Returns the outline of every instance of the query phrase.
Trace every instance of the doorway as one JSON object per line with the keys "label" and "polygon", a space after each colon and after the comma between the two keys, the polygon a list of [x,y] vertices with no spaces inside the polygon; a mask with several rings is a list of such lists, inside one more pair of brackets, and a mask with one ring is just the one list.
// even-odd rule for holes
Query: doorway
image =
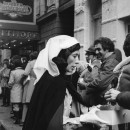
{"label": "doorway", "polygon": [[72,6],[70,7],[65,10],[61,12],[59,17],[60,17],[62,32],[62,34],[72,36],[74,36],[74,6]]}

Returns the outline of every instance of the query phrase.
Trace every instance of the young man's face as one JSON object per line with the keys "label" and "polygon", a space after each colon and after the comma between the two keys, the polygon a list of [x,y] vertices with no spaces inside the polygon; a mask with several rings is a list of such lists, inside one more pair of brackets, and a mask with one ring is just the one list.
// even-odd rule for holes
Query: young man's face
{"label": "young man's face", "polygon": [[97,56],[98,59],[103,60],[101,59],[105,58],[105,56],[107,52],[107,50],[104,51],[101,44],[99,43],[100,44],[96,44],[95,47],[96,52]]}

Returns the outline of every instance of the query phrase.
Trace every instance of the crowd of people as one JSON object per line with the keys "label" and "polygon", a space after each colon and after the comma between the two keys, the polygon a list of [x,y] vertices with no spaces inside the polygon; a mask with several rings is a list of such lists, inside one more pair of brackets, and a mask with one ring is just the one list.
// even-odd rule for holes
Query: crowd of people
{"label": "crowd of people", "polygon": [[25,119],[26,113],[28,107],[29,101],[30,103],[31,96],[33,92],[34,86],[33,84],[36,77],[33,71],[33,67],[35,62],[38,55],[38,52],[34,51],[29,55],[29,59],[25,58],[27,57],[22,57],[19,55],[15,55],[10,59],[4,59],[0,71],[0,81],[1,93],[2,103],[1,107],[7,107],[11,105],[12,106],[12,110],[11,113],[14,114],[14,115],[10,117],[12,118],[15,120],[14,123],[17,124],[23,125],[23,123]]}
{"label": "crowd of people", "polygon": [[123,48],[127,58],[122,61],[122,55],[120,50],[115,48],[113,41],[109,38],[105,37],[101,37],[95,40],[93,45],[89,47],[86,51],[86,61],[79,61],[80,53],[80,44],[76,38],[65,35],[61,35],[50,38],[47,43],[45,48],[38,54],[38,52],[31,52],[29,61],[25,58],[18,56],[14,56],[10,59],[12,60],[4,59],[2,67],[0,70],[0,74],[1,80],[0,84],[2,89],[2,96],[3,102],[2,106],[6,107],[12,104],[12,111],[14,115],[15,123],[18,124],[23,125],[23,130],[54,130],[52,129],[61,130],[99,130],[100,128],[97,124],[91,123],[85,123],[80,122],[80,115],[90,111],[89,109],[100,104],[101,105],[105,105],[109,102],[119,105],[127,109],[130,109],[130,105],[129,101],[130,93],[129,89],[130,79],[129,65],[130,61],[130,35],[128,34],[124,42]]}

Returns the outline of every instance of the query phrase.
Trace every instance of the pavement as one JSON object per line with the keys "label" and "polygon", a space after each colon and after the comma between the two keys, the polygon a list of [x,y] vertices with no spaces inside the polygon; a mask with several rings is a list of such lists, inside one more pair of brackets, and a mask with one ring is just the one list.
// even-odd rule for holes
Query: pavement
{"label": "pavement", "polygon": [[18,125],[12,123],[15,121],[9,117],[13,116],[12,115],[11,113],[10,115],[11,110],[11,106],[7,107],[1,107],[2,103],[1,102],[2,102],[0,98],[0,129],[1,130],[22,130],[22,127]]}

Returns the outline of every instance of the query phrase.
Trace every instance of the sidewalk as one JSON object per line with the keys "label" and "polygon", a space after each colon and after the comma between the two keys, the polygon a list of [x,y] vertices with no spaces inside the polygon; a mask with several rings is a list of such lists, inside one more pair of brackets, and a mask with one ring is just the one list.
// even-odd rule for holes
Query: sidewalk
{"label": "sidewalk", "polygon": [[1,100],[0,98],[0,130],[23,130],[21,129],[23,128],[18,125],[13,124],[14,120],[10,118],[12,115],[11,113],[10,115],[11,107],[1,107],[1,103],[2,105]]}

